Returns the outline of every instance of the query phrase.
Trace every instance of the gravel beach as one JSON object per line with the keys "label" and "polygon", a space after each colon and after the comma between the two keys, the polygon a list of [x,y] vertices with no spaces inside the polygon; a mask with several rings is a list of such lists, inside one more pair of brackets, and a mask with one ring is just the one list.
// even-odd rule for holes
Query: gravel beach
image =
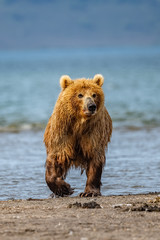
{"label": "gravel beach", "polygon": [[71,197],[47,199],[38,199],[16,200],[0,201],[0,240],[19,239],[44,239],[75,239],[79,240],[100,239],[113,239],[122,240],[129,239],[140,240],[138,239],[158,240],[160,235],[160,196],[158,192],[154,194],[118,196],[106,196],[90,198]]}

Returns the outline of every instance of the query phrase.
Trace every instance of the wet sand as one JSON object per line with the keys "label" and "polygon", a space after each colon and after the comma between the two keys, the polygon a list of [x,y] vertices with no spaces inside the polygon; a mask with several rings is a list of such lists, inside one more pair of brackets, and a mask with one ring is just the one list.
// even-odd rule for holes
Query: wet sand
{"label": "wet sand", "polygon": [[115,239],[119,240],[132,239],[137,240],[142,239],[155,240],[160,238],[160,195],[156,194],[137,195],[119,196],[107,196],[88,198],[71,197],[51,199],[39,199],[17,200],[0,201],[0,240],[15,239],[44,239],[78,239],[82,240],[97,239]]}

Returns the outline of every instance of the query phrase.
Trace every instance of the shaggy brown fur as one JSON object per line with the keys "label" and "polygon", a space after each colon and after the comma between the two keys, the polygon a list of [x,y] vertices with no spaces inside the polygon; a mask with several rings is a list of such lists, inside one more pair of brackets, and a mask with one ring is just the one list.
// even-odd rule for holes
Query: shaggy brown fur
{"label": "shaggy brown fur", "polygon": [[104,105],[104,94],[101,87],[103,84],[103,75],[98,74],[92,79],[83,79],[71,80],[69,76],[61,76],[60,83],[62,90],[56,103],[53,113],[50,118],[45,131],[44,138],[47,153],[46,168],[46,181],[51,191],[56,195],[63,196],[73,194],[73,189],[64,180],[68,170],[71,166],[79,167],[86,170],[87,180],[85,190],[80,196],[95,196],[100,195],[101,177],[103,167],[105,163],[105,149],[106,149],[112,133],[112,121]]}

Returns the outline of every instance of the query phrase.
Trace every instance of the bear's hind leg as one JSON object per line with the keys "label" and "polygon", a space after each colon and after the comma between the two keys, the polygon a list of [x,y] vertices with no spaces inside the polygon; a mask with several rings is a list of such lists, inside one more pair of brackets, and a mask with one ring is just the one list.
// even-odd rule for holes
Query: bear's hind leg
{"label": "bear's hind leg", "polygon": [[73,190],[69,184],[64,181],[64,179],[70,166],[70,165],[67,160],[63,162],[59,163],[58,162],[56,158],[57,157],[49,156],[47,157],[46,164],[46,174],[45,176],[46,182],[51,191],[57,196],[59,196],[63,197],[69,195],[73,194]]}

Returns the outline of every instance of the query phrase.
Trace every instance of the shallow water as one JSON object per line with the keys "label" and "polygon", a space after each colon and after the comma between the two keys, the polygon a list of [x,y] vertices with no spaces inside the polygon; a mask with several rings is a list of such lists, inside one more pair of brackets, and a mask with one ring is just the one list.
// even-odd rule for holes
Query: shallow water
{"label": "shallow water", "polygon": [[[160,129],[154,129],[150,130],[140,130],[136,131],[116,130],[113,131],[112,141],[109,146],[106,164],[103,172],[102,183],[102,195],[111,195],[135,193],[145,193],[159,191],[160,189],[160,184],[159,180],[160,176],[160,159],[159,155],[160,143],[159,133]],[[29,131],[17,133],[0,133],[0,140],[1,164],[0,187],[0,199],[3,200],[15,198],[15,199],[24,198],[48,198],[51,192],[46,185],[44,178],[45,170],[44,164],[46,155],[43,143],[43,132],[41,131],[35,132]],[[84,190],[86,177],[84,172],[81,177],[80,170],[71,170],[68,175],[66,181],[71,184],[71,186],[75,188],[74,197]]]}
{"label": "shallow water", "polygon": [[[137,48],[116,48],[110,49],[106,48],[92,49],[64,49],[21,51],[0,51],[0,199],[21,198],[46,198],[51,194],[44,181],[46,153],[43,143],[43,133],[46,124],[52,111],[60,90],[59,79],[62,74],[69,74],[72,78],[85,77],[93,77],[95,73],[100,73],[104,75],[105,80],[103,88],[105,95],[105,104],[113,120],[114,129],[112,139],[107,155],[107,159],[102,178],[102,194],[107,195],[116,194],[143,193],[160,191],[160,157],[159,153],[160,145],[160,140],[159,136],[160,128],[160,96],[159,92],[160,86],[160,47]],[[67,180],[75,190],[74,196],[84,190],[86,178],[85,174],[80,175],[80,170],[71,170],[67,176]]]}

